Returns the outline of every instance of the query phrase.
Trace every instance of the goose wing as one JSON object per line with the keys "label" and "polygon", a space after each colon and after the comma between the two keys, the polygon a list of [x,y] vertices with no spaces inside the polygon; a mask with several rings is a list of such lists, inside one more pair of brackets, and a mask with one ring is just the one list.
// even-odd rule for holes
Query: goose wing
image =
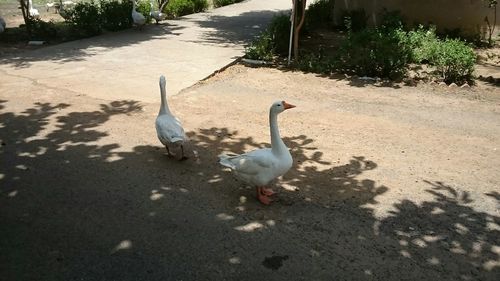
{"label": "goose wing", "polygon": [[163,115],[159,115],[156,120],[156,128],[158,137],[163,144],[168,143],[172,143],[180,141],[184,141],[186,137],[184,130],[179,120],[173,116]]}
{"label": "goose wing", "polygon": [[260,173],[265,170],[272,168],[275,164],[274,157],[272,154],[271,149],[265,148],[267,149],[260,149],[252,151],[251,152],[239,155],[229,154],[224,154],[219,156],[220,164],[240,173],[250,175],[256,175]]}

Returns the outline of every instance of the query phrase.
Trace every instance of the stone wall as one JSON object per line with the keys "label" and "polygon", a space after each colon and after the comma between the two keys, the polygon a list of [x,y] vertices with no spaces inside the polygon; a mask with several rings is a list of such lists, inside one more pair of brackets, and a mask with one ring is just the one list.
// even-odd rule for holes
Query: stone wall
{"label": "stone wall", "polygon": [[[426,24],[430,23],[435,24],[440,31],[457,29],[458,28],[465,34],[470,35],[481,34],[483,37],[487,35],[485,18],[486,16],[493,25],[494,17],[494,10],[488,7],[488,0],[335,0],[335,19],[337,23],[341,22],[342,11],[364,8],[368,18],[367,21],[369,25],[376,25],[380,23],[380,15],[384,8],[390,11],[395,10],[399,10],[408,24]],[[497,24],[495,30],[496,35],[500,34],[500,2],[497,6]]]}

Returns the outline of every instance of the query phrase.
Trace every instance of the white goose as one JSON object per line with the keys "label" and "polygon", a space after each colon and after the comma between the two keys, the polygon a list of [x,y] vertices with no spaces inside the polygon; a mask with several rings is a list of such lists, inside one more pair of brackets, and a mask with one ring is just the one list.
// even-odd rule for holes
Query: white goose
{"label": "white goose", "polygon": [[4,19],[1,17],[0,18],[0,33],[3,33],[4,32],[6,27],[6,23]]}
{"label": "white goose", "polygon": [[155,11],[154,8],[153,0],[150,0],[150,4],[151,8],[150,12],[150,16],[155,19],[157,25],[158,24],[160,20],[161,21],[165,19],[167,15],[164,13],[162,13],[163,9],[163,7],[170,1],[165,1],[159,8],[159,10]]}
{"label": "white goose", "polygon": [[33,8],[32,0],[29,0],[28,3],[28,12],[30,16],[30,17],[38,19],[39,17],[40,19],[40,15],[37,9]]}
{"label": "white goose", "polygon": [[183,160],[187,159],[184,154],[184,149],[183,145],[186,139],[186,136],[183,128],[179,120],[174,116],[172,114],[169,109],[166,97],[166,78],[162,75],[159,80],[160,91],[161,97],[161,103],[160,110],[155,123],[156,127],[157,135],[160,141],[166,148],[168,155],[172,156],[169,149],[168,145],[175,144],[180,145],[181,149],[181,158],[178,160]]}
{"label": "white goose", "polygon": [[133,6],[131,15],[133,20],[133,24],[142,28],[143,24],[144,26],[146,22],[146,19],[143,14],[140,13],[136,11],[136,4],[135,0],[131,0],[133,4]]}
{"label": "white goose", "polygon": [[219,163],[224,166],[230,168],[236,176],[249,184],[256,186],[257,197],[261,203],[268,205],[272,200],[268,197],[275,193],[271,189],[266,187],[271,181],[287,172],[291,168],[293,161],[292,156],[280,136],[277,121],[277,115],[285,110],[296,107],[293,105],[289,104],[284,101],[277,101],[271,105],[269,116],[271,139],[271,148],[257,149],[241,155],[234,155],[223,154],[219,156]]}
{"label": "white goose", "polygon": [[46,11],[49,12],[50,8],[54,8],[55,7],[55,3],[53,2],[47,2],[46,5]]}

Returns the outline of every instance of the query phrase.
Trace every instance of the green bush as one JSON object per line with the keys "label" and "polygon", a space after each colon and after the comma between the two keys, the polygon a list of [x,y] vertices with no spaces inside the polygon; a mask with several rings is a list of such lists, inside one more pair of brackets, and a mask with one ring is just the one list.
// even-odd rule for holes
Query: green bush
{"label": "green bush", "polygon": [[404,42],[405,33],[400,30],[395,30],[387,32],[383,32],[378,29],[367,29],[350,34],[342,43],[337,53],[335,61],[335,69],[340,72],[350,73],[354,73],[361,76],[372,76],[394,78],[402,77],[406,72],[411,55],[411,51]]}
{"label": "green bush", "polygon": [[308,9],[306,10],[305,23],[305,28],[308,30],[314,29],[320,27],[333,27],[333,10],[334,0],[317,0],[309,5]]}
{"label": "green bush", "polygon": [[448,83],[454,82],[455,83],[463,83],[471,80],[474,69],[474,65],[476,61],[476,55],[473,49],[465,43],[457,39],[447,39],[438,43],[430,63],[434,64],[438,72],[443,80]]}
{"label": "green bush", "polygon": [[213,3],[216,8],[240,2],[244,1],[242,0],[214,0]]}
{"label": "green bush", "polygon": [[367,20],[368,18],[366,14],[364,9],[357,9],[355,10],[343,11],[342,16],[343,29],[354,32],[360,31],[366,28],[367,24]]}
{"label": "green bush", "polygon": [[126,29],[132,27],[132,20],[131,16],[132,4],[130,1],[126,0],[121,1],[115,0],[101,0],[100,4],[101,6],[101,22],[103,28],[109,31],[116,31]]}
{"label": "green bush", "polygon": [[436,27],[426,28],[420,25],[419,27],[415,29],[408,32],[405,42],[412,51],[411,62],[418,63],[426,62],[430,62],[434,55],[439,40],[436,35],[435,28]]}
{"label": "green bush", "polygon": [[246,57],[253,59],[267,60],[271,60],[275,54],[287,54],[288,52],[290,27],[290,20],[289,22],[290,15],[286,14],[279,14],[281,15],[274,16],[269,26],[257,39],[252,42],[250,46],[246,48]]}
{"label": "green bush", "polygon": [[403,17],[400,12],[400,11],[397,10],[393,11],[389,11],[385,9],[384,9],[381,14],[381,24],[382,29],[388,31],[398,29],[403,29],[405,26],[405,22]]}
{"label": "green bush", "polygon": [[71,14],[69,21],[74,27],[76,31],[82,36],[91,36],[96,35],[101,33],[102,29],[101,29],[99,9],[98,5],[92,1],[88,2],[80,2],[75,5]]}
{"label": "green bush", "polygon": [[37,40],[50,40],[56,37],[57,35],[57,29],[55,23],[51,21],[47,22],[44,21],[40,19],[31,19],[31,35],[32,39]]}
{"label": "green bush", "polygon": [[267,29],[255,40],[251,44],[250,46],[245,49],[245,56],[250,59],[260,60],[264,60],[269,61],[273,59],[274,52],[272,35]]}
{"label": "green bush", "polygon": [[168,17],[173,18],[183,16],[189,14],[196,13],[204,11],[208,8],[208,4],[207,0],[172,0],[165,6],[164,10]]}
{"label": "green bush", "polygon": [[269,26],[268,29],[272,37],[273,45],[274,52],[278,54],[288,54],[290,34],[291,23],[289,19],[290,19],[290,14],[280,14],[273,17]]}

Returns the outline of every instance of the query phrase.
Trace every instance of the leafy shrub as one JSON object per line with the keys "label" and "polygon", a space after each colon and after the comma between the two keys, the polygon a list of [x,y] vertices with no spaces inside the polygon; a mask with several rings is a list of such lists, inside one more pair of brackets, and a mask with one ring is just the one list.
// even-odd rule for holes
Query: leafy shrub
{"label": "leafy shrub", "polygon": [[357,9],[355,10],[343,11],[342,16],[343,29],[354,32],[360,31],[366,28],[367,24],[367,20],[368,18],[366,14],[364,9]]}
{"label": "leafy shrub", "polygon": [[448,83],[454,82],[457,83],[462,83],[471,79],[474,69],[474,65],[476,61],[476,55],[471,47],[465,43],[457,39],[447,39],[436,45],[436,49],[431,61],[435,66],[444,81]]}
{"label": "leafy shrub", "polygon": [[306,10],[305,23],[305,28],[309,30],[314,29],[320,27],[333,27],[333,10],[334,0],[317,0],[309,5],[308,9]]}
{"label": "leafy shrub", "polygon": [[124,0],[121,2],[117,0],[101,0],[100,4],[101,6],[101,19],[102,27],[107,30],[112,31],[116,31],[126,29],[132,27],[132,20],[131,16],[132,4],[129,0]]}
{"label": "leafy shrub", "polygon": [[240,2],[244,1],[242,0],[214,0],[213,3],[216,8]]}
{"label": "leafy shrub", "polygon": [[100,21],[99,8],[96,3],[92,2],[80,2],[75,5],[71,14],[69,21],[74,26],[75,30],[83,36],[92,36],[101,33],[101,26]]}
{"label": "leafy shrub", "polygon": [[167,15],[172,18],[179,17],[185,15],[204,11],[208,8],[208,4],[207,0],[171,0],[164,9]]}
{"label": "leafy shrub", "polygon": [[194,13],[202,12],[207,10],[208,8],[208,1],[206,0],[192,0],[194,3]]}
{"label": "leafy shrub", "polygon": [[366,29],[359,32],[353,33],[348,36],[346,40],[341,43],[335,63],[335,68],[341,72],[354,73],[358,75],[376,76],[380,77],[397,78],[405,74],[407,69],[409,60],[411,56],[411,51],[404,42],[405,33],[400,30],[395,30],[387,32],[383,32],[378,29]]}
{"label": "leafy shrub", "polygon": [[261,60],[268,60],[266,61],[272,60],[274,53],[273,42],[271,33],[267,30],[262,32],[260,36],[252,42],[250,46],[245,49],[245,53],[246,57],[250,59]]}
{"label": "leafy shrub", "polygon": [[383,29],[387,31],[398,29],[403,29],[405,25],[405,22],[403,17],[400,12],[400,11],[397,10],[391,11],[384,9],[381,15],[381,24],[380,24],[382,28]]}
{"label": "leafy shrub", "polygon": [[270,33],[272,37],[274,51],[278,54],[286,54],[288,53],[290,34],[291,23],[289,19],[290,19],[290,14],[279,14],[281,15],[274,16],[268,28]]}
{"label": "leafy shrub", "polygon": [[436,35],[435,27],[425,28],[421,25],[416,29],[412,30],[407,33],[406,42],[407,46],[412,50],[411,62],[418,63],[426,62],[430,62],[434,56],[436,45],[440,42]]}
{"label": "leafy shrub", "polygon": [[279,14],[281,15],[274,16],[268,28],[255,40],[254,40],[250,46],[246,48],[246,56],[252,59],[271,60],[275,54],[287,54],[288,52],[290,26],[289,15],[285,14]]}
{"label": "leafy shrub", "polygon": [[53,21],[46,22],[40,19],[31,19],[31,33],[32,39],[41,40],[49,40],[56,37],[57,35],[57,29]]}

